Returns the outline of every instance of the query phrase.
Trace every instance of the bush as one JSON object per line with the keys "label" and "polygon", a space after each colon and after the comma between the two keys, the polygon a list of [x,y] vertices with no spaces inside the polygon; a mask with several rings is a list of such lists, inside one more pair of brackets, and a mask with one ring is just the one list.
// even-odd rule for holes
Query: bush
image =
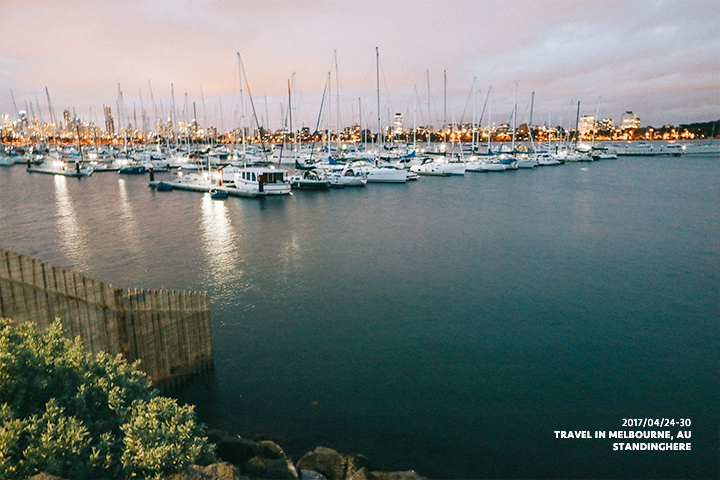
{"label": "bush", "polygon": [[158,477],[178,470],[191,463],[209,463],[215,460],[213,448],[202,435],[202,427],[197,423],[193,406],[179,406],[174,399],[159,396],[144,373],[138,369],[138,362],[129,365],[121,355],[113,356],[103,352],[93,356],[85,350],[79,338],[71,340],[64,337],[61,322],[57,319],[46,331],[38,332],[32,322],[15,326],[8,320],[0,318],[0,478],[9,480],[24,479],[42,471],[69,479],[113,479]]}

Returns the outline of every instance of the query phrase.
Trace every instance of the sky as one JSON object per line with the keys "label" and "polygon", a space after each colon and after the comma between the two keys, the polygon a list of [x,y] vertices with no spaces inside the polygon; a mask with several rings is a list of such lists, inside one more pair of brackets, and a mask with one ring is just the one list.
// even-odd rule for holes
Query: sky
{"label": "sky", "polygon": [[[350,1],[224,0],[0,0],[0,113],[16,118],[15,111],[24,110],[47,122],[50,118],[49,97],[56,119],[66,108],[79,118],[103,125],[103,104],[111,107],[114,116],[136,124],[173,114],[180,121],[195,118],[202,126],[213,125],[223,130],[254,125],[253,106],[259,124],[275,129],[292,122],[292,128],[360,124],[375,131],[379,122],[389,124],[394,113],[403,113],[406,126],[451,122],[510,123],[517,104],[517,123],[575,126],[578,101],[581,114],[613,119],[617,125],[623,112],[634,111],[643,127],[720,120],[720,0],[567,1],[561,0]],[[242,103],[240,92],[240,69],[244,74]],[[329,93],[323,96],[330,73]],[[244,68],[238,69],[238,52]]]}

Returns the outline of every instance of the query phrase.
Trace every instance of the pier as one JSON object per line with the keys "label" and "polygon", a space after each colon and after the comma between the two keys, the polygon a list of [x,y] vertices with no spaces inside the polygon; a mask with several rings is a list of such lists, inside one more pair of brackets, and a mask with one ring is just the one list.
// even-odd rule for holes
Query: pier
{"label": "pier", "polygon": [[252,198],[264,197],[265,193],[258,193],[246,192],[233,187],[206,185],[201,185],[176,181],[159,181],[151,180],[148,185],[152,188],[157,188],[159,184],[170,185],[172,190],[182,190],[199,192],[204,193],[211,193],[214,191],[224,191],[230,196]]}
{"label": "pier", "polygon": [[140,367],[160,389],[172,389],[192,377],[212,369],[214,365],[210,306],[206,292],[197,292],[118,288],[72,271],[49,264],[27,256],[0,249],[0,317],[9,318],[16,322],[32,321],[40,327],[46,327],[57,318],[61,318],[66,335],[71,338],[80,336],[87,350],[94,353],[105,351],[111,354],[121,353],[129,362],[141,360]]}

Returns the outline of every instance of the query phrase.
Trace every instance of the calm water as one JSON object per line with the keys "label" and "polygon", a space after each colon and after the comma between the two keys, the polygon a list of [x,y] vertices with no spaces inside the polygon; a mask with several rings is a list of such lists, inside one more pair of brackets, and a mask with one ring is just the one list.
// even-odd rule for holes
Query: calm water
{"label": "calm water", "polygon": [[[0,169],[0,245],[121,286],[207,290],[212,302],[216,371],[179,392],[181,400],[194,403],[204,423],[248,436],[258,433],[275,439],[295,458],[318,445],[367,455],[377,468],[415,471],[436,478],[718,478],[720,326],[720,158],[689,155],[683,158],[639,157],[521,171],[447,178],[423,177],[419,182],[323,192],[297,192],[286,198],[212,200],[206,195],[190,192],[156,192],[147,187],[147,178],[101,173],[82,180],[25,173],[23,166]],[[622,418],[691,418],[691,452],[612,452],[612,440],[555,440],[554,430],[623,430]]]}

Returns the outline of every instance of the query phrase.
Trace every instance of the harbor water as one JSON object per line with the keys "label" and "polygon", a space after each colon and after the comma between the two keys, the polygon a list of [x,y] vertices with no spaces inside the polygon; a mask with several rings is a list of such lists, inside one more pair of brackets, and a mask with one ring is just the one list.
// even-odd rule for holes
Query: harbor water
{"label": "harbor water", "polygon": [[[279,198],[212,200],[208,194],[150,189],[147,177],[100,173],[81,179],[27,173],[22,165],[0,169],[0,246],[63,266],[120,287],[207,290],[211,299],[216,369],[177,392],[181,401],[196,404],[199,417],[208,426],[250,437],[258,434],[277,441],[294,459],[320,445],[366,455],[377,470],[414,470],[429,478],[718,478],[720,376],[720,159],[716,154],[679,157],[623,157],[618,160],[449,177],[423,177],[415,183],[301,193]],[[676,442],[691,443],[691,451],[618,451],[613,444],[638,440],[609,438],[613,431],[670,431]],[[674,426],[631,428],[624,419],[670,419]],[[557,439],[559,432],[605,432],[608,438]],[[690,440],[677,439],[679,431],[692,433]]]}

